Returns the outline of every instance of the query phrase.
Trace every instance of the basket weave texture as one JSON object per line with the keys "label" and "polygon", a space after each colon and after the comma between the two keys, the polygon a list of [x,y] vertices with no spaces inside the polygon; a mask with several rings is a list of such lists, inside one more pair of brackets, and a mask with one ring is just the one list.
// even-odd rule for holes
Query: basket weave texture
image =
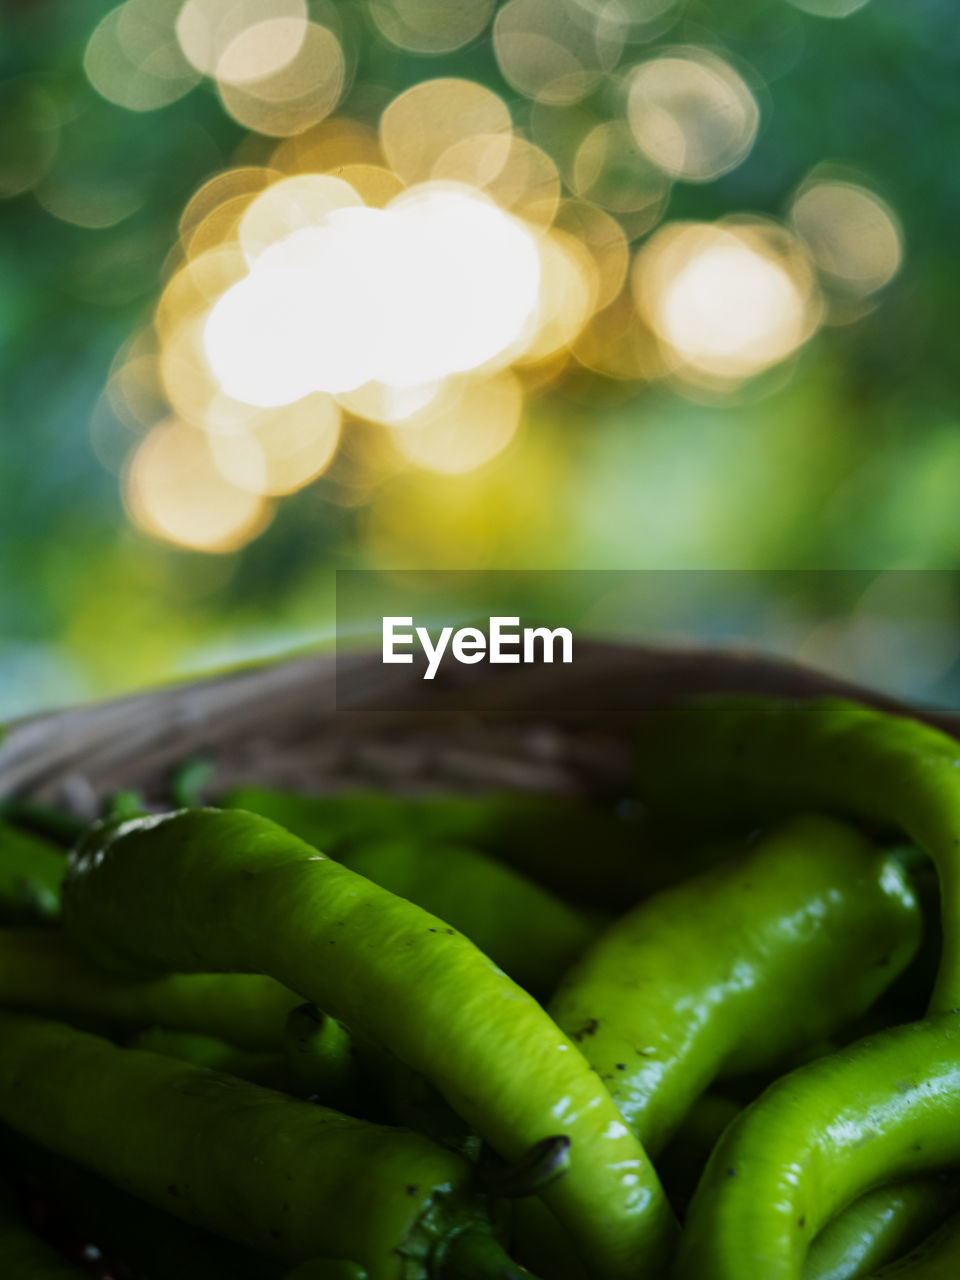
{"label": "basket weave texture", "polygon": [[395,790],[480,790],[498,788],[574,793],[610,790],[627,776],[631,730],[650,709],[694,694],[750,691],[800,697],[827,695],[856,697],[882,708],[908,712],[960,736],[960,717],[899,703],[870,690],[791,663],[746,652],[578,642],[571,666],[451,666],[426,683],[417,666],[383,666],[379,654],[300,657],[204,678],[111,701],[39,715],[11,725],[0,747],[0,799],[15,795],[70,808],[81,816],[94,816],[104,796],[120,788],[137,788],[156,803],[167,798],[171,770],[187,756],[208,756],[215,765],[209,794],[250,781],[320,793],[370,785]]}

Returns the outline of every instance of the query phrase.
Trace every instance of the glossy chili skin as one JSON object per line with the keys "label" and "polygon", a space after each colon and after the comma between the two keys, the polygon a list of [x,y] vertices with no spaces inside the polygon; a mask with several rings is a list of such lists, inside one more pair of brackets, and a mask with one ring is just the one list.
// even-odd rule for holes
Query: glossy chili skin
{"label": "glossy chili skin", "polygon": [[652,897],[617,920],[576,963],[554,995],[548,1009],[601,1076],[626,1121],[653,1155],[660,1152],[694,1101],[719,1076],[757,1071],[825,1038],[863,1012],[910,960],[920,942],[922,921],[915,893],[897,861],[882,856],[853,827],[811,814],[787,822],[725,864]]}
{"label": "glossy chili skin", "polygon": [[62,1017],[70,1021],[140,1028],[157,1025],[176,1030],[214,1035],[250,1050],[279,1049],[288,1012],[301,1002],[299,997],[270,978],[251,974],[180,974],[136,980],[115,976],[89,960],[77,945],[55,929],[0,929],[0,1006]]}
{"label": "glossy chili skin", "polygon": [[253,971],[269,974],[332,1016],[368,1034],[434,1083],[458,1113],[507,1161],[517,1160],[542,1139],[565,1134],[572,1142],[570,1169],[542,1194],[566,1224],[587,1266],[610,1280],[634,1275],[645,1265],[654,1275],[672,1252],[676,1226],[653,1167],[590,1066],[537,1003],[454,928],[333,861],[262,817],[241,812],[195,810],[98,829],[79,847],[64,889],[64,926],[101,964],[120,969]]}
{"label": "glossy chili skin", "polygon": [[800,1280],[811,1239],[839,1210],[873,1189],[920,1173],[956,1167],[960,1160],[960,1014],[952,1012],[881,1032],[778,1079],[728,1127],[710,1158],[689,1210],[675,1269],[676,1280]]}
{"label": "glossy chili skin", "polygon": [[338,860],[358,873],[429,911],[462,932],[518,983],[536,995],[548,995],[564,971],[601,930],[603,919],[583,914],[525,876],[487,856],[465,846],[446,844],[431,845],[412,839],[363,843],[342,853]]}
{"label": "glossy chili skin", "polygon": [[930,1005],[932,1012],[960,1006],[960,747],[952,738],[915,720],[886,714],[857,703],[836,699],[801,701],[738,695],[697,699],[652,716],[639,733],[637,759],[639,788],[653,803],[677,810],[687,808],[694,794],[700,807],[713,813],[823,808],[896,828],[932,857],[940,882],[944,948]]}
{"label": "glossy chili skin", "polygon": [[30,1015],[0,1013],[0,1118],[28,1138],[69,1159],[88,1165],[108,1180],[174,1215],[265,1254],[295,1262],[321,1256],[348,1258],[365,1266],[372,1278],[425,1277],[453,1233],[483,1223],[484,1212],[472,1193],[472,1169],[456,1155],[409,1131],[378,1126],[219,1073],[140,1050],[120,1048],[99,1037]]}
{"label": "glossy chili skin", "polygon": [[938,1229],[908,1253],[876,1271],[870,1273],[869,1280],[955,1280],[960,1273],[960,1214],[954,1214]]}
{"label": "glossy chili skin", "polygon": [[932,1175],[907,1180],[890,1187],[884,1186],[861,1197],[825,1226],[813,1241],[804,1262],[803,1280],[849,1280],[874,1274],[892,1259],[898,1258],[927,1237],[960,1202],[960,1182],[955,1178]]}

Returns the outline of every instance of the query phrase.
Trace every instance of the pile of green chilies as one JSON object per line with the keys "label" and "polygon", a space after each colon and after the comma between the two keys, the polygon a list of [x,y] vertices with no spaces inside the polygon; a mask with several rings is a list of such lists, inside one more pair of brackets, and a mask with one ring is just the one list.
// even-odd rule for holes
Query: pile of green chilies
{"label": "pile of green chilies", "polygon": [[604,801],[515,794],[407,797],[371,791],[312,797],[254,786],[171,812],[145,813],[127,792],[66,851],[32,830],[44,816],[14,803],[0,825],[0,1272],[4,1280],[247,1280],[585,1280],[941,1280],[960,1276],[960,744],[927,726],[846,701],[726,696],[674,705],[638,727],[633,795]]}

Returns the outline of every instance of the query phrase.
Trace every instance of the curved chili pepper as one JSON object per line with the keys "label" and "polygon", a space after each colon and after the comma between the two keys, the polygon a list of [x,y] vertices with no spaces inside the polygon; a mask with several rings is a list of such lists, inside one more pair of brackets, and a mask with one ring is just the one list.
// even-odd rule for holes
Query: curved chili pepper
{"label": "curved chili pepper", "polygon": [[960,1190],[957,1178],[935,1175],[910,1179],[891,1187],[882,1187],[861,1197],[825,1226],[814,1239],[804,1262],[803,1280],[851,1280],[875,1273],[892,1259],[913,1248],[943,1221],[945,1215],[957,1207]]}
{"label": "curved chili pepper", "polygon": [[111,1181],[175,1215],[267,1255],[296,1262],[320,1256],[351,1258],[367,1269],[372,1280],[422,1277],[441,1270],[447,1247],[460,1233],[490,1227],[483,1202],[473,1191],[473,1169],[458,1156],[411,1132],[377,1126],[213,1071],[138,1050],[119,1048],[102,1038],[28,1015],[0,1012],[0,1118],[32,1140],[72,1160],[83,1162]]}
{"label": "curved chili pepper", "polygon": [[654,716],[643,726],[638,743],[639,780],[653,804],[689,807],[689,796],[698,795],[698,805],[716,812],[825,808],[898,828],[934,860],[940,880],[943,948],[930,1008],[935,1012],[960,1005],[960,746],[948,736],[924,724],[843,700],[825,699],[799,702],[748,695],[697,699]]}
{"label": "curved chili pepper", "polygon": [[112,969],[257,971],[270,974],[341,1021],[363,1030],[436,1084],[450,1103],[506,1161],[516,1160],[543,1138],[566,1134],[572,1142],[570,1170],[542,1193],[571,1233],[587,1265],[610,1280],[663,1266],[673,1247],[675,1224],[655,1172],[594,1072],[539,1005],[454,928],[336,863],[262,817],[241,812],[194,810],[93,830],[77,851],[64,889],[64,925],[92,956]]}
{"label": "curved chili pepper", "polygon": [[709,1161],[688,1212],[675,1272],[679,1280],[800,1280],[809,1243],[838,1210],[873,1189],[913,1175],[957,1166],[960,1161],[960,1015],[951,1012],[876,1034],[839,1053],[814,1061],[777,1080],[727,1128]]}
{"label": "curved chili pepper", "polygon": [[295,1007],[288,1016],[284,1030],[283,1051],[289,1070],[303,1088],[323,1103],[356,1114],[358,1083],[357,1053],[348,1030],[340,1023],[324,1014],[309,1002]]}
{"label": "curved chili pepper", "polygon": [[[441,793],[413,796],[361,790],[330,795],[309,795],[262,787],[242,787],[221,798],[220,807],[255,812],[272,820],[338,860],[347,849],[400,837],[424,844],[455,844],[492,854],[579,907],[618,907],[663,884],[666,867],[645,844],[643,823],[635,810],[618,811],[567,796],[496,792],[475,796]],[[583,849],[591,849],[590,878],[583,878]]]}
{"label": "curved chili pepper", "polygon": [[448,844],[429,845],[411,839],[363,843],[343,852],[338,859],[343,865],[430,912],[462,932],[519,984],[537,995],[547,995],[578,954],[598,935],[604,919],[585,915],[520,873],[468,847]]}
{"label": "curved chili pepper", "polygon": [[612,925],[568,973],[548,1006],[559,1026],[572,1037],[603,1080],[625,1120],[653,1155],[661,1150],[695,1099],[720,1075],[738,1075],[768,1067],[805,1046],[819,1042],[866,1010],[912,957],[920,941],[921,917],[916,897],[900,864],[882,856],[854,828],[825,817],[805,816],[787,822],[734,859],[643,902]]}
{"label": "curved chili pepper", "polygon": [[67,1020],[141,1028],[157,1025],[176,1030],[211,1034],[245,1049],[279,1049],[287,1015],[302,999],[267,976],[247,974],[177,974],[143,980],[130,980],[119,977],[90,962],[81,949],[56,930],[42,929],[0,930],[0,1006],[63,1017]]}
{"label": "curved chili pepper", "polygon": [[936,1231],[907,1254],[871,1274],[868,1280],[955,1280],[960,1273],[960,1214],[954,1214]]}

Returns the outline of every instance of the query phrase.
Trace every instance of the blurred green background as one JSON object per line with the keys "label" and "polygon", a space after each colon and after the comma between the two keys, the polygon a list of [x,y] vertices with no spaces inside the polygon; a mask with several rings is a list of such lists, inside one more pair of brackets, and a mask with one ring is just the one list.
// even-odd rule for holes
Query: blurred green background
{"label": "blurred green background", "polygon": [[[958,587],[953,576],[887,573],[958,564],[960,467],[956,343],[960,39],[952,0],[716,0],[510,0],[354,0],[309,2],[36,0],[3,6],[0,51],[0,519],[0,715],[90,698],[331,638],[335,568],[860,570],[854,577],[782,573],[751,579],[751,607],[717,628],[724,586],[686,591],[684,635],[748,637],[918,696],[954,694]],[[476,321],[475,289],[492,280],[491,346],[434,368],[416,409],[383,409],[390,376],[353,388],[316,376],[306,392],[238,392],[251,361],[206,361],[195,322],[234,283],[255,200],[270,243],[324,221],[341,188],[282,185],[318,173],[340,175],[373,207],[426,181],[427,227],[462,228],[437,282],[416,256],[394,275],[366,222],[343,223],[343,243],[360,247],[360,276],[325,292],[323,270],[311,264],[325,324],[369,335],[369,372],[385,368],[397,334],[382,316],[445,297],[448,313],[411,321],[411,343]],[[430,181],[452,178],[487,193],[501,223],[476,222],[431,192]],[[496,298],[525,309],[512,254],[539,254],[539,295],[519,329]],[[626,632],[634,607],[597,627]],[[443,293],[451,265],[464,305]]]}

